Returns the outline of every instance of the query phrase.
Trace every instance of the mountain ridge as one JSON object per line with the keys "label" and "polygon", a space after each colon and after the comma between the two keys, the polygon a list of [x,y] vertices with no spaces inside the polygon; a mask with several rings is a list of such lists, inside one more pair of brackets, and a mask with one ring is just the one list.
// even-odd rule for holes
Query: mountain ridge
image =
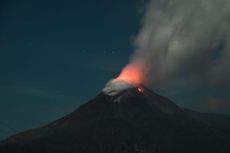
{"label": "mountain ridge", "polygon": [[135,88],[130,88],[114,96],[111,96],[101,93],[87,103],[79,107],[78,109],[66,116],[43,127],[19,134],[3,141],[0,146],[0,152],[2,150],[6,153],[14,151],[18,153],[27,153],[36,151],[41,153],[45,152],[49,153],[54,152],[71,153],[75,152],[82,153],[124,153],[131,153],[141,151],[144,153],[154,152],[163,153],[201,153],[205,152],[210,153],[226,153],[227,145],[227,140],[222,133],[215,129],[204,124],[200,121],[195,119],[168,99],[153,92],[145,87],[141,93]]}

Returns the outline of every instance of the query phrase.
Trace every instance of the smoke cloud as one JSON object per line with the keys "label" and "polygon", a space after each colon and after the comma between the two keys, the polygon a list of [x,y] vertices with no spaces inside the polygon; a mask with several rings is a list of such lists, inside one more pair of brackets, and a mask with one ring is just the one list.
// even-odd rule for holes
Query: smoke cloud
{"label": "smoke cloud", "polygon": [[196,80],[201,80],[206,82],[209,84],[214,84],[227,83],[230,85],[230,19],[230,0],[194,0],[190,1],[186,0],[150,0],[148,5],[146,11],[141,30],[135,39],[136,51],[131,59],[131,63],[140,62],[148,66],[147,73],[150,83],[156,84],[164,82],[180,77],[189,76]]}

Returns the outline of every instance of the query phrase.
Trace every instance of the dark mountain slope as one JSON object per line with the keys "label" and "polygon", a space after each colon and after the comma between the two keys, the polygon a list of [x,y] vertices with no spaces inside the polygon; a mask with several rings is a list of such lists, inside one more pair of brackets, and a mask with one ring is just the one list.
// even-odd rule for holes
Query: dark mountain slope
{"label": "dark mountain slope", "polygon": [[223,131],[230,137],[230,115],[222,114],[207,113],[203,113],[199,112],[184,108],[185,113],[186,112],[191,116],[197,120],[200,120],[207,124],[220,130]]}
{"label": "dark mountain slope", "polygon": [[168,99],[158,95],[148,89],[144,88],[143,92],[139,92],[136,88],[130,88],[115,96],[108,96],[101,92],[96,98],[85,104],[72,113],[44,127],[25,132],[11,137],[7,139],[0,144],[0,152],[3,153],[76,153],[228,153],[228,141],[222,133],[208,125],[191,117]]}

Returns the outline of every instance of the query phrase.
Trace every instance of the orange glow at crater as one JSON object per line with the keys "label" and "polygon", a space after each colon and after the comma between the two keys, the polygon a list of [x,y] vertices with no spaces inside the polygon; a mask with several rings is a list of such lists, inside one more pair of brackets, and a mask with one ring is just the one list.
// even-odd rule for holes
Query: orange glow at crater
{"label": "orange glow at crater", "polygon": [[117,79],[120,80],[122,80],[128,83],[133,84],[137,86],[138,85],[140,85],[144,83],[144,79],[143,64],[139,63],[132,63],[128,65],[121,71],[121,73],[118,77]]}
{"label": "orange glow at crater", "polygon": [[140,92],[143,92],[143,88],[139,87],[136,89]]}

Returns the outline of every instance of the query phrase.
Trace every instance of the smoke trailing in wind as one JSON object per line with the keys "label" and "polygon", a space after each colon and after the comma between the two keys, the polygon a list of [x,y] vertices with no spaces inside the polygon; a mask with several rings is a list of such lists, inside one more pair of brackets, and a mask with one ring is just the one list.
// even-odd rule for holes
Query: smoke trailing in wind
{"label": "smoke trailing in wind", "polygon": [[137,51],[134,54],[131,59],[131,65],[136,62],[139,63],[143,63],[149,68],[145,68],[144,72],[152,84],[157,83],[172,79],[174,77],[188,75],[198,79],[203,79],[210,83],[229,83],[230,73],[230,0],[194,0],[190,1],[180,0],[151,0],[148,4],[143,22],[142,27],[137,36],[135,43]]}

